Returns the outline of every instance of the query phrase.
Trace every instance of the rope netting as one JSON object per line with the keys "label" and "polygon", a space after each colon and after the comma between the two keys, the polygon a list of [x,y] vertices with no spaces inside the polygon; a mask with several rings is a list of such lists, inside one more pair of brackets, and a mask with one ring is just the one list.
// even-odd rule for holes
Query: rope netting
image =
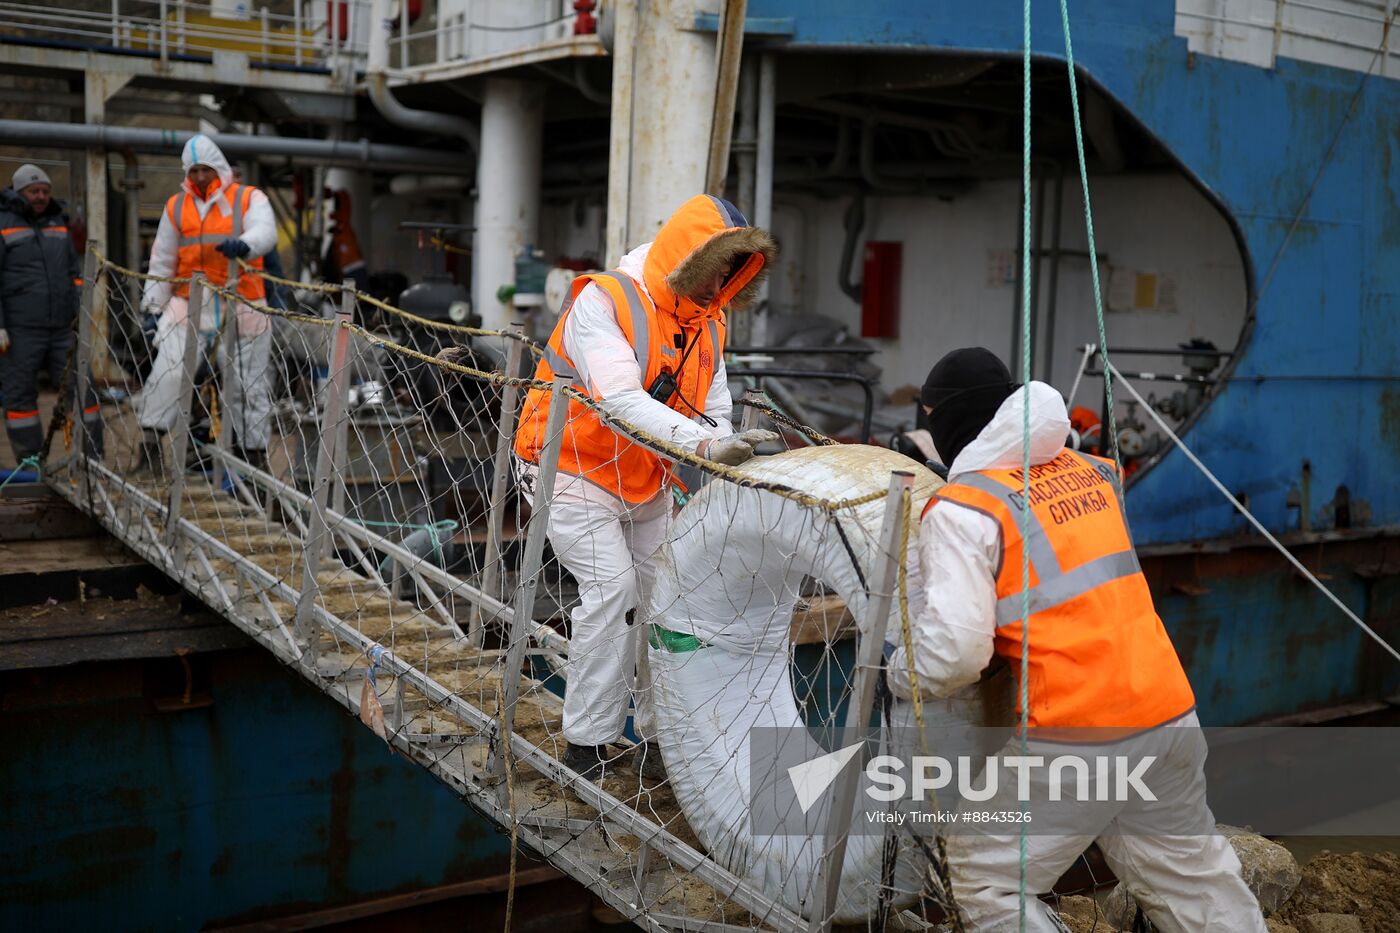
{"label": "rope netting", "polygon": [[[84,342],[93,369],[124,374],[104,381],[99,443],[83,431],[87,460],[74,457],[76,438],[50,451],[48,472],[139,551],[173,572],[358,713],[370,728],[423,763],[500,781],[498,821],[535,854],[614,886],[628,876],[634,916],[687,917],[752,928],[788,929],[814,915],[878,925],[895,911],[920,904],[952,914],[939,824],[857,837],[755,831],[747,817],[758,774],[747,739],[756,730],[790,730],[818,757],[851,728],[858,631],[912,649],[909,615],[922,599],[916,550],[907,543],[938,478],[892,450],[836,443],[763,399],[750,400],[744,426],[771,427],[777,438],[746,464],[728,467],[626,424],[578,388],[533,379],[541,347],[517,332],[481,329],[416,315],[345,286],[282,280],[248,268],[229,286],[155,279],[100,258],[84,304],[100,340]],[[525,464],[512,452],[523,398],[532,389],[599,415],[623,440],[657,452],[687,490],[631,505],[606,491],[570,471],[561,431],[549,432],[538,464]],[[945,725],[993,704],[923,698],[913,683],[896,686],[891,723]],[[569,744],[598,747],[603,769],[585,784],[568,764]],[[582,868],[563,854],[571,846],[595,845]],[[166,286],[172,291],[158,316],[141,313]],[[821,872],[832,851],[845,853],[841,870]],[[886,564],[898,592],[878,592]],[[915,477],[892,493],[896,469]]]}

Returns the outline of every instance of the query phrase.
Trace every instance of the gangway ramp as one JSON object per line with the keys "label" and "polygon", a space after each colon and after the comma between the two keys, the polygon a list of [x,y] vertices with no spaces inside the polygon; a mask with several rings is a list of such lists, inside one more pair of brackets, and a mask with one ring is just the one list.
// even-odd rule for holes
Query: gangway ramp
{"label": "gangway ramp", "polygon": [[[311,500],[230,455],[219,455],[245,477],[237,499],[207,478],[192,476],[185,491],[187,510],[166,534],[167,511],[158,484],[136,482],[92,461],[60,472],[50,480],[54,489],[210,608],[230,621],[336,702],[358,716],[372,649],[383,644],[374,679],[388,722],[386,738],[395,751],[432,772],[481,812],[641,926],[652,930],[807,929],[807,924],[696,851],[693,837],[665,783],[650,784],[624,764],[595,785],[562,766],[562,708],[557,695],[544,689],[521,691],[511,738],[512,781],[490,773],[490,756],[500,733],[497,714],[467,697],[496,697],[502,692],[503,651],[478,649],[431,611],[391,594],[389,586],[327,556],[318,572],[319,593],[312,609],[314,625],[300,632],[295,622],[300,590],[288,582],[304,569],[305,538],[247,499],[263,491],[290,516]],[[398,545],[331,512],[332,533],[364,550],[399,551]]]}
{"label": "gangway ramp", "polygon": [[[166,355],[132,397],[107,397],[97,424],[60,413],[64,440],[52,436],[43,476],[57,493],[376,732],[397,753],[435,775],[512,837],[648,930],[807,930],[830,928],[841,882],[845,827],[799,843],[817,860],[795,875],[779,857],[766,876],[748,863],[712,857],[683,813],[670,781],[643,778],[636,750],[623,747],[596,783],[565,767],[560,685],[568,675],[567,610],[578,599],[545,534],[565,414],[582,397],[561,379],[541,384],[529,378],[540,348],[517,332],[489,332],[416,317],[345,286],[293,283],[291,311],[255,303],[232,314],[236,293],[195,278],[189,284],[188,317],[210,329],[163,329],[154,352]],[[638,441],[711,473],[709,482],[762,498],[752,503],[819,537],[834,527],[842,536],[845,573],[872,559],[872,585],[840,596],[868,604],[871,619],[890,614],[896,541],[910,514],[909,484],[869,488],[869,476],[837,483],[851,499],[826,500],[681,454],[657,439],[634,433]],[[91,399],[92,322],[101,313],[112,339],[138,339],[128,302],[136,275],[91,251],[75,358],[76,398]],[[515,494],[510,457],[523,391],[544,392],[549,418],[532,496]],[[843,605],[817,590],[794,617],[794,638],[833,645],[853,631]],[[266,358],[274,403],[271,412],[245,411],[235,388]],[[872,660],[861,660],[853,689],[857,723],[873,701]],[[787,583],[765,583],[762,597],[793,610]],[[431,354],[445,343],[470,346],[469,356],[446,364]],[[926,921],[895,911],[893,926],[927,930]],[[784,549],[779,576],[790,581],[799,560]],[[885,516],[876,549],[868,509]],[[833,443],[811,431],[807,442]]]}

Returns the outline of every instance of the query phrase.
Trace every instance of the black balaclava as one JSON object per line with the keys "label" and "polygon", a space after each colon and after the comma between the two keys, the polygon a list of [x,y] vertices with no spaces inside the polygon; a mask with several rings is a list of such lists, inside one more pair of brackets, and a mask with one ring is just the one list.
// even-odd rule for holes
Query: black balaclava
{"label": "black balaclava", "polygon": [[945,355],[931,370],[920,392],[920,404],[933,408],[928,420],[933,441],[945,465],[951,466],[958,455],[988,424],[1004,401],[1019,386],[1012,381],[1010,371],[995,354],[984,348],[976,347],[956,350]]}

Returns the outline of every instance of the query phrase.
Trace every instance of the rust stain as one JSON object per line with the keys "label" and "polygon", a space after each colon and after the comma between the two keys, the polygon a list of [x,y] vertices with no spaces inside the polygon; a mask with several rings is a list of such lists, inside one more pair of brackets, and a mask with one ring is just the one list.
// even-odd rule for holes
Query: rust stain
{"label": "rust stain", "polygon": [[1380,399],[1380,412],[1379,435],[1391,452],[1400,457],[1400,391],[1392,389],[1386,389],[1381,392]]}
{"label": "rust stain", "polygon": [[351,895],[348,885],[349,866],[352,852],[351,829],[351,812],[356,776],[354,764],[356,735],[353,730],[344,730],[341,740],[341,764],[330,780],[331,795],[326,856],[327,890],[331,900],[339,900]]}

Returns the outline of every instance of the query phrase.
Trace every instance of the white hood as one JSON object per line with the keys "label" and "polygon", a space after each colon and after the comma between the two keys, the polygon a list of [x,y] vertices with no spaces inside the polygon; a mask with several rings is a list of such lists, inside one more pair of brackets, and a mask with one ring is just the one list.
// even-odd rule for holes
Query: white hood
{"label": "white hood", "polygon": [[1033,381],[1012,393],[1002,404],[990,422],[950,465],[950,480],[964,472],[994,469],[1010,469],[1023,466],[1023,414],[1026,397],[1030,398],[1030,463],[1036,465],[1050,461],[1061,452],[1070,431],[1069,417],[1061,394],[1047,383]]}
{"label": "white hood", "polygon": [[[193,166],[198,164],[208,166],[217,172],[220,183],[219,192],[227,192],[233,182],[232,170],[225,156],[216,144],[205,134],[194,134],[182,148],[182,167],[186,175]],[[183,184],[187,191],[198,196],[187,179]]]}

